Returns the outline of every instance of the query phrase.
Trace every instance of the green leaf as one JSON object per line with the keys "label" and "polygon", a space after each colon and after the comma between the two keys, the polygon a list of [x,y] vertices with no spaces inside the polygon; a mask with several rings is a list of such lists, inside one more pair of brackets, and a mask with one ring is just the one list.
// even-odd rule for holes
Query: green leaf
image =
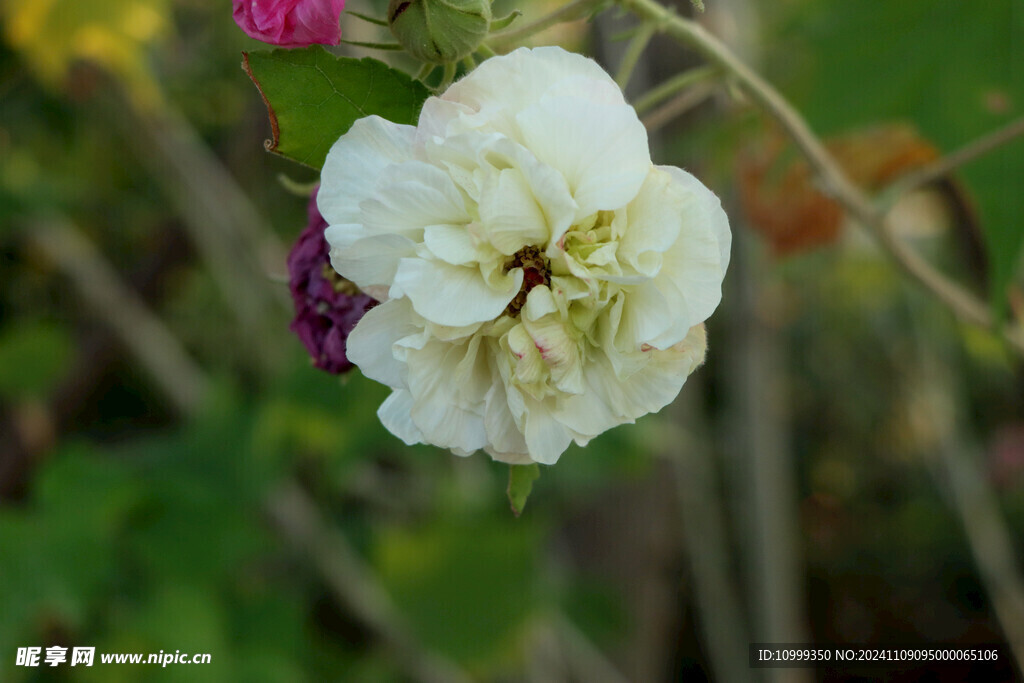
{"label": "green leaf", "polygon": [[511,465],[509,471],[509,483],[507,493],[512,510],[517,517],[522,513],[528,497],[532,491],[533,483],[540,475],[539,466],[535,463],[530,465]]}
{"label": "green leaf", "polygon": [[274,137],[265,144],[268,150],[319,169],[333,143],[360,118],[375,114],[398,124],[415,124],[422,104],[431,93],[423,84],[375,59],[370,58],[358,59],[332,56],[320,45],[300,50],[279,50],[244,53],[243,68],[260,90],[268,109]]}

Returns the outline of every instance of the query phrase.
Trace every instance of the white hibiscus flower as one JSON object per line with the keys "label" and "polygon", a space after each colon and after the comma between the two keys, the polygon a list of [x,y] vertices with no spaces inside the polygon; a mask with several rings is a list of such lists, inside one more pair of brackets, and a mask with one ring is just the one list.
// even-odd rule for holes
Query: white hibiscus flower
{"label": "white hibiscus flower", "polygon": [[339,273],[384,302],[367,313],[348,338],[348,355],[364,374],[394,389],[378,413],[386,428],[407,443],[428,442],[464,456],[482,448],[495,459],[515,464],[555,462],[573,440],[581,446],[605,430],[661,409],[675,398],[688,375],[702,362],[706,346],[703,322],[718,306],[731,240],[727,219],[716,196],[684,170],[651,163],[645,129],[611,78],[594,61],[558,48],[521,49],[489,60],[438,97],[427,99],[416,127],[397,125],[377,117],[363,118],[335,143],[323,167],[318,206],[327,221],[332,263]]}

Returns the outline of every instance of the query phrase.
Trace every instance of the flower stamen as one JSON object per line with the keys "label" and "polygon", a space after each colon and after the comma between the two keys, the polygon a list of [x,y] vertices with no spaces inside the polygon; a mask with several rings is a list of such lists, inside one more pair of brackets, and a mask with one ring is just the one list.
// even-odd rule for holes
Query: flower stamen
{"label": "flower stamen", "polygon": [[520,290],[505,309],[504,314],[513,317],[518,317],[519,313],[525,304],[528,294],[537,285],[549,285],[551,272],[549,263],[537,246],[527,245],[514,254],[506,264],[505,271],[507,272],[515,268],[522,268],[524,275]]}

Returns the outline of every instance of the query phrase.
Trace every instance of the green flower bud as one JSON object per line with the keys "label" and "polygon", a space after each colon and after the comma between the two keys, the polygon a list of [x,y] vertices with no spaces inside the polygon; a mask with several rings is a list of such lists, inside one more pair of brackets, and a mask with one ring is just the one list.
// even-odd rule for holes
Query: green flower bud
{"label": "green flower bud", "polygon": [[388,21],[391,31],[400,44],[412,55],[422,61],[437,64],[447,64],[458,60],[472,53],[482,42],[488,33],[491,19],[490,0],[391,0],[388,10]]}

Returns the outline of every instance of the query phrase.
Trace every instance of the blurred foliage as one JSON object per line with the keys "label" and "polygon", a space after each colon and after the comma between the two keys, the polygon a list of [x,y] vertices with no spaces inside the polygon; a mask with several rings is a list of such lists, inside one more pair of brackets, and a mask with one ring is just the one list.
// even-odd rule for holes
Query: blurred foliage
{"label": "blurred foliage", "polygon": [[[673,486],[652,455],[667,448],[656,417],[612,431],[583,449],[572,447],[555,468],[543,468],[522,518],[512,517],[505,495],[509,469],[479,455],[464,460],[427,447],[406,448],[381,428],[374,413],[387,390],[355,373],[339,381],[311,369],[294,340],[283,368],[256,369],[239,349],[258,343],[237,329],[210,273],[182,242],[180,221],[162,183],[110,122],[119,100],[78,61],[91,58],[118,75],[141,107],[156,103],[181,112],[287,243],[305,224],[305,205],[276,182],[279,172],[306,183],[313,173],[263,152],[269,132],[264,104],[239,66],[239,53],[257,46],[233,26],[226,5],[190,0],[2,0],[5,42],[0,51],[0,403],[0,680],[152,680],[151,668],[122,666],[51,670],[14,668],[14,649],[28,645],[96,646],[98,652],[212,652],[212,665],[167,667],[159,679],[196,681],[407,680],[361,621],[337,603],[322,575],[266,520],[265,499],[285,482],[298,481],[374,572],[419,640],[485,680],[516,680],[530,666],[545,619],[560,611],[601,649],[623,662],[653,641],[641,597],[658,581],[664,639],[677,649],[659,668],[670,673],[708,670],[674,508],[653,493]],[[830,246],[766,265],[758,283],[759,311],[784,350],[778,370],[789,393],[785,412],[795,461],[802,547],[808,570],[810,630],[818,641],[993,641],[1001,637],[931,457],[936,443],[956,427],[992,448],[983,464],[1015,530],[1024,529],[1024,451],[1021,368],[987,335],[957,326],[927,297],[909,287],[877,251],[846,228]],[[1009,0],[876,3],[798,0],[764,7],[766,69],[827,136],[903,119],[940,150],[948,151],[1022,113],[1021,13]],[[214,379],[215,391],[193,420],[175,417],[159,392],[29,240],[34,219],[55,212],[67,215],[88,234]],[[988,241],[994,297],[1009,280],[1019,252],[1021,141],[965,168],[963,180]],[[726,365],[738,333],[727,325],[730,294],[710,324],[710,361],[686,389],[707,404],[692,418],[712,434],[726,503],[737,527],[752,510],[723,438],[736,429]],[[697,113],[654,156],[692,168],[729,200],[739,150],[771,137],[747,119]],[[965,266],[949,233],[916,238],[915,245],[953,268]],[[937,427],[921,414],[930,391],[954,402],[962,424]],[[344,18],[346,38],[379,40],[371,26]],[[947,373],[940,383],[920,371],[925,354]],[[657,529],[668,561],[650,549],[649,529]],[[737,244],[750,245],[736,211]]]}
{"label": "blurred foliage", "polygon": [[23,321],[0,331],[0,366],[6,369],[0,377],[0,398],[15,401],[32,398],[41,399],[49,395],[55,384],[64,374],[73,351],[73,343],[67,330],[58,325],[39,322]]}
{"label": "blurred foliage", "polygon": [[482,520],[439,520],[420,527],[383,528],[374,545],[374,557],[382,579],[426,645],[486,673],[489,663],[500,662],[515,655],[513,648],[524,627],[526,620],[538,607],[536,548],[538,537],[533,525],[518,525],[510,530],[505,515],[493,514]]}
{"label": "blurred foliage", "polygon": [[170,18],[168,3],[163,0],[38,0],[31,2],[5,0],[0,4],[6,41],[22,53],[27,63],[44,83],[54,88],[62,88],[76,59],[87,59],[105,66],[125,81],[139,105],[153,107],[161,102],[160,90],[151,71],[146,54],[147,48],[167,30]]}

